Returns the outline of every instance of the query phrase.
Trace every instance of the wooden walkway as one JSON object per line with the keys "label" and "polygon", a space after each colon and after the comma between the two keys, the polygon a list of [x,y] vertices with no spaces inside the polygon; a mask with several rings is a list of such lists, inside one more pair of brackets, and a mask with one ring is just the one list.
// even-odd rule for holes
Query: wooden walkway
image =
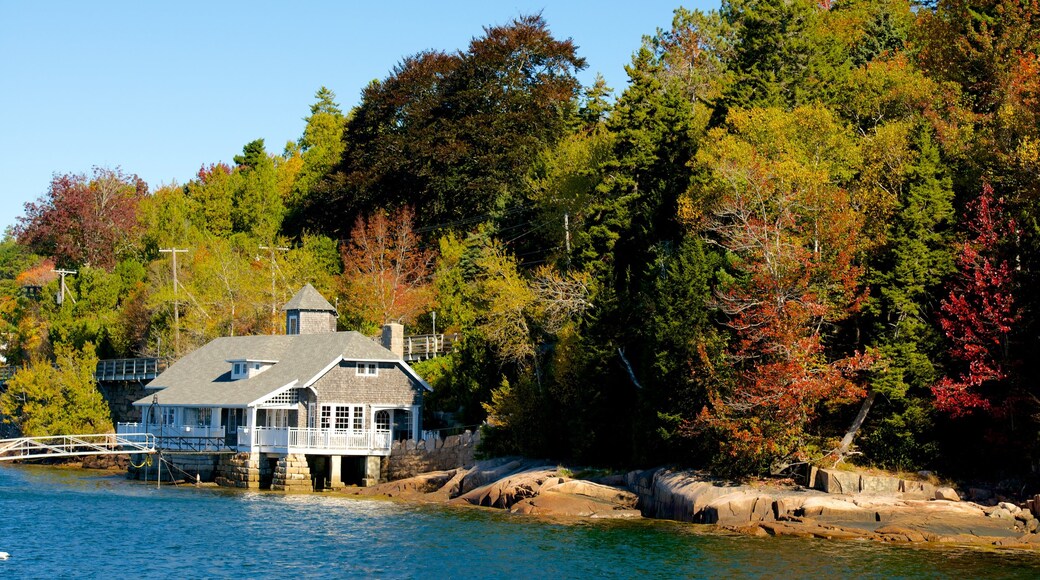
{"label": "wooden walkway", "polygon": [[144,433],[118,435],[114,434],[66,435],[36,437],[27,437],[0,440],[0,461],[86,456],[95,455],[112,455],[132,453],[143,453],[150,454],[156,452],[156,439],[153,435]]}
{"label": "wooden walkway", "polygon": [[100,382],[127,381],[149,381],[155,378],[167,368],[168,360],[161,358],[133,358],[129,359],[115,359],[99,360],[94,377]]}
{"label": "wooden walkway", "polygon": [[409,363],[428,359],[449,353],[461,337],[458,333],[453,334],[437,334],[413,335],[404,337],[403,359]]}

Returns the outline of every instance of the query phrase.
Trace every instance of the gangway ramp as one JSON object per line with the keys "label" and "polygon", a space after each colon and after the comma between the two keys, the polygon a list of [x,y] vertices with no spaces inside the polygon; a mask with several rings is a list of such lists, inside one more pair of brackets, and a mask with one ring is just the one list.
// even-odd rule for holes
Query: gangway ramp
{"label": "gangway ramp", "polygon": [[34,459],[139,453],[151,454],[157,452],[155,435],[147,433],[131,433],[127,434],[108,434],[64,435],[7,439],[0,440],[0,461],[11,460],[29,460]]}

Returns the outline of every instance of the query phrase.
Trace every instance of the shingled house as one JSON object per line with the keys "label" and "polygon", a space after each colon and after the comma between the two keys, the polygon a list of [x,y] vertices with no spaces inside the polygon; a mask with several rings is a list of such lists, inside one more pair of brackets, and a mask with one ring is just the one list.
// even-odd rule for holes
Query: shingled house
{"label": "shingled house", "polygon": [[276,489],[313,485],[318,488],[351,480],[369,485],[379,479],[380,459],[388,455],[393,441],[420,437],[423,391],[431,388],[402,358],[403,328],[396,323],[385,326],[381,343],[354,331],[336,332],[336,310],[308,283],[282,309],[285,313],[286,335],[221,337],[178,360],[145,387],[153,393],[133,404],[142,409],[143,424],[120,424],[120,431],[146,430],[170,441],[220,437],[240,454],[222,459],[213,473],[218,483],[250,487],[264,486],[270,478]]}

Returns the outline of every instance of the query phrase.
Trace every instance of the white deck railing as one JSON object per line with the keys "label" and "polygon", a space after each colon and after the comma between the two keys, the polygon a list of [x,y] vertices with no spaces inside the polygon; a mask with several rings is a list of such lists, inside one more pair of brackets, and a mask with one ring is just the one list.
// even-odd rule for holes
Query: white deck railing
{"label": "white deck railing", "polygon": [[239,429],[239,448],[272,448],[276,450],[284,450],[290,453],[312,451],[330,451],[357,452],[361,451],[388,452],[391,446],[391,432],[380,430],[344,430],[322,429],[256,427],[251,429]]}
{"label": "white deck railing", "polygon": [[146,425],[136,422],[117,423],[117,434],[130,433],[148,433],[160,437],[221,438],[226,435],[224,428],[220,427],[203,426],[157,425],[153,423]]}

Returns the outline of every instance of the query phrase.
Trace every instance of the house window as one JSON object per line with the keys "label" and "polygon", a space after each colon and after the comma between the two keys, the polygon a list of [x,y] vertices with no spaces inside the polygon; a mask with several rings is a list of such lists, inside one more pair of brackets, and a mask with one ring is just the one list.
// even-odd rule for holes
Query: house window
{"label": "house window", "polygon": [[351,407],[340,406],[336,408],[335,423],[335,430],[346,430],[350,428],[349,422]]}
{"label": "house window", "polygon": [[212,409],[208,408],[186,408],[184,411],[183,422],[185,426],[207,427],[210,425]]}
{"label": "house window", "polygon": [[237,362],[233,364],[233,374],[235,377],[239,377],[245,373],[244,364]]}
{"label": "house window", "polygon": [[175,425],[175,413],[176,409],[172,407],[162,407],[161,410],[161,425]]}
{"label": "house window", "polygon": [[364,427],[363,406],[351,405],[322,405],[320,412],[320,428],[324,430],[331,429],[338,431],[362,430]]}
{"label": "house window", "polygon": [[378,368],[378,363],[357,363],[357,376],[377,376]]}
{"label": "house window", "polygon": [[375,426],[377,431],[390,431],[390,411],[386,410],[381,410],[375,413]]}
{"label": "house window", "polygon": [[288,406],[299,404],[299,389],[292,388],[270,397],[259,405],[263,407]]}
{"label": "house window", "polygon": [[297,315],[292,315],[288,317],[288,324],[287,335],[295,335],[299,334],[299,319]]}

